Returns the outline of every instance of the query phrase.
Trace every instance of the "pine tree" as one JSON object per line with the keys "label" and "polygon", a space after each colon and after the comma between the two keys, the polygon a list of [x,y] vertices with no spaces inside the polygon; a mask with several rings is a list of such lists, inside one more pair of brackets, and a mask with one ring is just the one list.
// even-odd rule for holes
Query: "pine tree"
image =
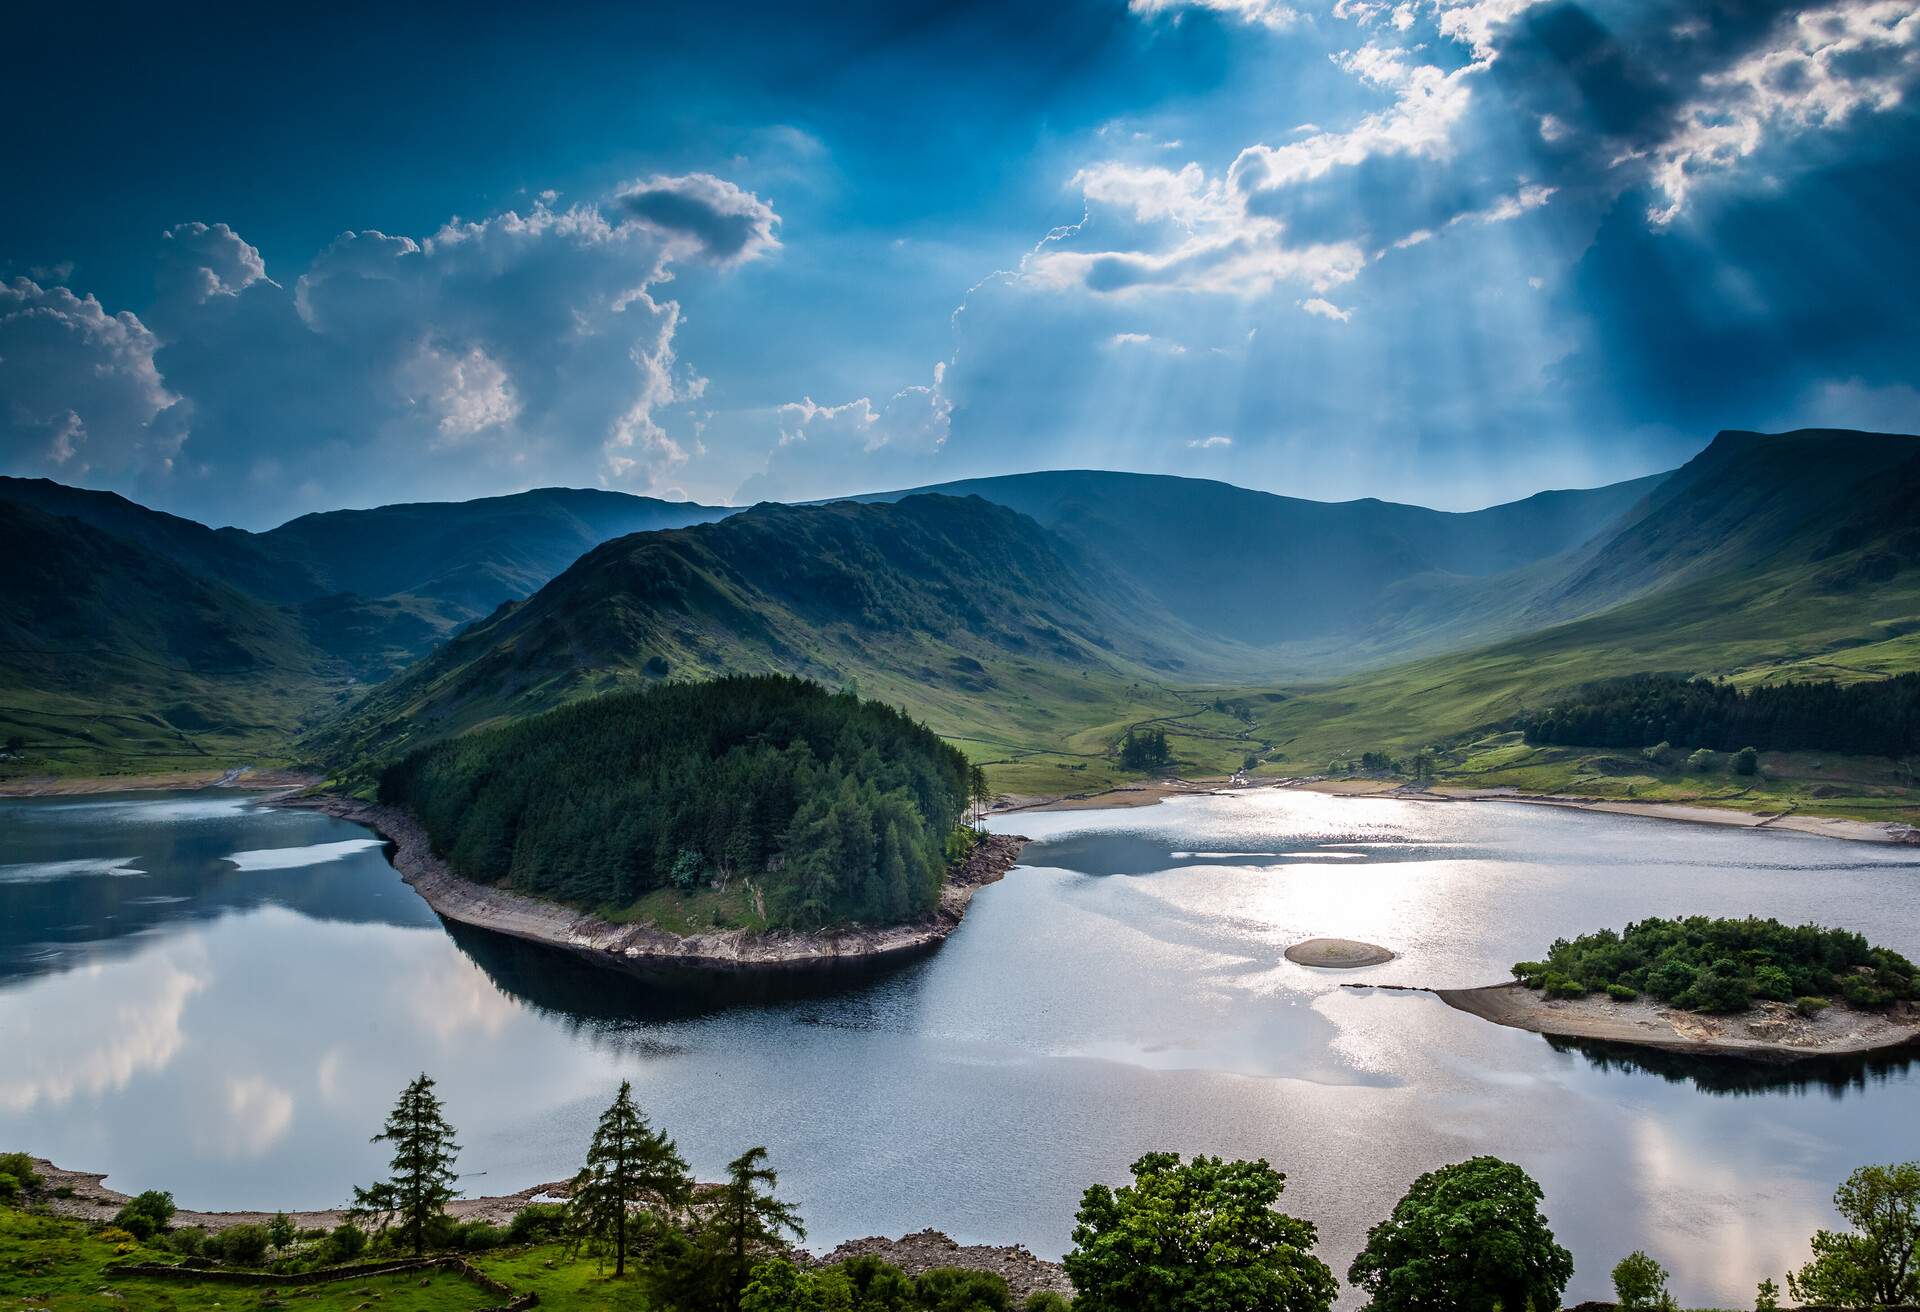
{"label": "pine tree", "polygon": [[615,1256],[615,1277],[623,1276],[629,1243],[630,1209],[637,1204],[648,1204],[667,1212],[681,1207],[691,1199],[692,1184],[687,1165],[666,1133],[652,1129],[631,1096],[631,1083],[624,1080],[614,1101],[602,1115],[589,1146],[586,1164],[572,1182],[569,1207],[577,1231],[600,1249],[611,1243]]}
{"label": "pine tree", "polygon": [[805,1239],[805,1230],[796,1208],[774,1196],[778,1174],[766,1165],[767,1149],[755,1146],[729,1164],[727,1182],[722,1188],[712,1219],[725,1246],[730,1307],[740,1308],[740,1296],[750,1276],[754,1251],[769,1246],[779,1246],[787,1233],[797,1241]]}
{"label": "pine tree", "polygon": [[969,767],[969,791],[976,824],[981,820],[991,803],[992,798],[984,768],[976,764]]}
{"label": "pine tree", "polygon": [[458,1195],[452,1166],[459,1150],[438,1098],[433,1093],[434,1081],[423,1073],[406,1087],[382,1131],[370,1141],[394,1144],[390,1179],[354,1191],[354,1212],[382,1215],[382,1229],[386,1229],[386,1218],[397,1217],[416,1257],[424,1253],[429,1224],[444,1215],[446,1203]]}

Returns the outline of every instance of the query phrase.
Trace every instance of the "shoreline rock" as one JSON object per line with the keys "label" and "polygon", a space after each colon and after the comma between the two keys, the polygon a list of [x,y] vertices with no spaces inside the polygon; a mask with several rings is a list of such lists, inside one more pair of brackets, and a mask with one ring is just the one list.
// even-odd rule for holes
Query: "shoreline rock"
{"label": "shoreline rock", "polygon": [[441,915],[464,924],[565,950],[607,967],[666,966],[705,970],[805,970],[866,963],[927,951],[941,942],[959,925],[975,891],[1000,879],[1016,864],[1026,838],[988,834],[965,863],[947,876],[935,914],[923,921],[896,926],[858,927],[809,933],[782,930],[764,934],[735,930],[681,936],[648,924],[620,925],[551,901],[466,880],[432,852],[425,829],[403,810],[333,794],[277,798],[270,805],[313,810],[368,826],[393,846],[388,857],[403,879]]}

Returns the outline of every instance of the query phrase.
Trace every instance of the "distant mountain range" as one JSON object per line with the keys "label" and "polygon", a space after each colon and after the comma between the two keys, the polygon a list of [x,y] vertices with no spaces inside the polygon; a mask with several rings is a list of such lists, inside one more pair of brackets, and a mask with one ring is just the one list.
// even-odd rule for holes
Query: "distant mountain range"
{"label": "distant mountain range", "polygon": [[302,751],[357,761],[608,688],[727,671],[786,671],[888,698],[1001,759],[1087,770],[1126,724],[1174,720],[1220,764],[1266,752],[1319,751],[1339,735],[1411,742],[1444,726],[1463,731],[1559,687],[1607,672],[1805,670],[1835,651],[1870,652],[1878,665],[1836,668],[1835,678],[1900,666],[1920,624],[1920,438],[1809,430],[1780,436],[1725,432],[1680,471],[1591,490],[1552,492],[1480,511],[1456,514],[1369,500],[1324,504],[1191,479],[1082,470],[1014,475],[812,505],[727,509],[575,489],[311,515],[262,534],[210,529],[112,496],[37,480],[0,479],[11,571],[0,592],[0,731],[29,738],[57,768],[176,758],[304,737]]}

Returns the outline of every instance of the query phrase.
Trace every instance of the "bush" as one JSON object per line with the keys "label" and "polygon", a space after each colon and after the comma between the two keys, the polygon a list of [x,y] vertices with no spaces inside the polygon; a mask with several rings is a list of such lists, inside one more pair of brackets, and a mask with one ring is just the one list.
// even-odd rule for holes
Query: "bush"
{"label": "bush", "polygon": [[114,1218],[114,1224],[143,1241],[169,1228],[176,1209],[171,1193],[150,1189],[129,1200]]}
{"label": "bush", "polygon": [[1004,1278],[991,1273],[953,1268],[942,1268],[924,1272],[914,1280],[914,1304],[925,1312],[1007,1312],[1011,1305],[1009,1290]]}
{"label": "bush", "polygon": [[531,1203],[522,1208],[512,1219],[507,1228],[507,1241],[516,1244],[534,1243],[558,1238],[565,1232],[568,1220],[568,1208],[563,1204]]}
{"label": "bush", "polygon": [[1550,969],[1545,963],[1528,961],[1516,963],[1512,968],[1512,974],[1530,987],[1539,988],[1543,986],[1544,980]]}
{"label": "bush", "polygon": [[1827,998],[1815,995],[1801,995],[1794,1000],[1796,1008],[1802,1016],[1812,1017],[1828,1008],[1830,1004]]}
{"label": "bush", "polygon": [[1617,983],[1611,983],[1606,986],[1607,995],[1614,1000],[1622,1002],[1633,1002],[1639,997],[1638,991],[1629,986]]}
{"label": "bush", "polygon": [[1549,998],[1579,998],[1584,996],[1588,990],[1584,984],[1579,981],[1557,973],[1549,973],[1544,979],[1544,991]]}
{"label": "bush", "polygon": [[296,1228],[284,1212],[276,1212],[275,1216],[270,1220],[266,1228],[270,1244],[275,1251],[283,1251],[293,1244],[297,1236]]}
{"label": "bush", "polygon": [[367,1235],[350,1222],[341,1222],[327,1235],[323,1248],[323,1257],[328,1264],[347,1263],[360,1256],[367,1248]]}
{"label": "bush", "polygon": [[479,1220],[455,1226],[451,1237],[451,1246],[466,1252],[481,1252],[500,1247],[508,1242],[508,1230]]}
{"label": "bush", "polygon": [[263,1261],[270,1245],[269,1233],[264,1226],[248,1223],[233,1225],[207,1239],[206,1246],[210,1255],[217,1250],[218,1256],[229,1264],[241,1266],[257,1266]]}
{"label": "bush", "polygon": [[1069,1312],[1072,1307],[1071,1301],[1055,1291],[1038,1291],[1030,1296],[1022,1305],[1022,1312]]}
{"label": "bush", "polygon": [[10,1202],[22,1196],[37,1194],[44,1187],[44,1181],[34,1168],[33,1159],[23,1152],[9,1152],[0,1155],[0,1201]]}
{"label": "bush", "polygon": [[1705,773],[1712,770],[1716,762],[1715,753],[1710,750],[1702,748],[1690,753],[1686,762],[1688,768],[1698,773]]}
{"label": "bush", "polygon": [[1785,970],[1773,965],[1763,965],[1753,968],[1753,994],[1766,999],[1776,1001],[1789,1001],[1795,996],[1792,979]]}
{"label": "bush", "polygon": [[208,1231],[199,1227],[184,1227],[173,1231],[166,1238],[166,1247],[184,1257],[197,1257],[205,1254]]}
{"label": "bush", "polygon": [[1732,759],[1732,769],[1735,774],[1743,776],[1756,776],[1759,768],[1759,755],[1757,749],[1748,745],[1735,753]]}

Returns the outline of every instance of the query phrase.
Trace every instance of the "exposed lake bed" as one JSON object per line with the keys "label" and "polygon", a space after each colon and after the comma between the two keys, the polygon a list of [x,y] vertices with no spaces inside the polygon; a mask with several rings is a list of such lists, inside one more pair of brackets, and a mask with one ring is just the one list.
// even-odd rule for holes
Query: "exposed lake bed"
{"label": "exposed lake bed", "polygon": [[[452,936],[396,874],[358,826],[212,793],[0,803],[0,866],[97,865],[6,886],[0,1024],[23,1056],[0,1081],[0,1126],[7,1144],[110,1175],[119,1190],[165,1186],[196,1208],[331,1207],[378,1169],[368,1136],[396,1089],[423,1066],[438,1078],[462,1137],[466,1192],[498,1195],[572,1171],[594,1112],[621,1077],[708,1178],[741,1146],[766,1141],[818,1244],[936,1225],[962,1242],[1025,1243],[1045,1257],[1062,1251],[1080,1189],[1155,1147],[1267,1157],[1290,1175],[1285,1207],[1316,1222],[1337,1268],[1418,1171],[1487,1150],[1518,1160],[1546,1187],[1549,1216],[1582,1263],[1569,1298],[1601,1292],[1607,1265],[1633,1246],[1656,1252],[1689,1302],[1733,1302],[1801,1256],[1834,1185],[1856,1164],[1914,1155],[1920,1081],[1899,1060],[1720,1097],[1689,1076],[1630,1067],[1456,1012],[1429,995],[1340,989],[1340,976],[1287,961],[1285,948],[1314,935],[1392,944],[1402,957],[1370,978],[1451,988],[1483,985],[1554,937],[1654,914],[1756,914],[1854,927],[1902,953],[1920,948],[1920,863],[1900,848],[1518,807],[1450,806],[1261,789],[1128,811],[1032,812],[994,822],[1033,835],[1020,868],[982,894],[940,951],[849,989],[713,1010],[471,931]],[[232,857],[275,850],[302,855],[242,870]]]}

